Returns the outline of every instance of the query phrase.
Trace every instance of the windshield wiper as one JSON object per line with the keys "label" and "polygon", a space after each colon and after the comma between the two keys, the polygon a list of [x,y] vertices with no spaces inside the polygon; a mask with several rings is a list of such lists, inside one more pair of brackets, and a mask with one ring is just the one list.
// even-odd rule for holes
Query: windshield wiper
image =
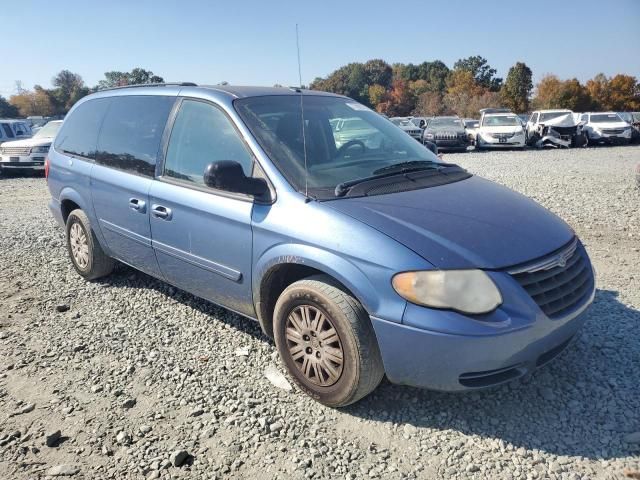
{"label": "windshield wiper", "polygon": [[428,160],[414,160],[412,161],[407,161],[394,164],[383,167],[373,171],[373,174],[381,174],[389,172],[403,173],[407,172],[420,170],[427,169],[437,168],[442,165],[437,162],[432,161]]}
{"label": "windshield wiper", "polygon": [[438,169],[442,167],[443,165],[437,162],[431,161],[409,161],[387,166],[374,171],[374,175],[360,178],[341,183],[336,186],[334,191],[335,197],[342,197],[353,187],[358,184],[373,180],[411,172],[423,170]]}

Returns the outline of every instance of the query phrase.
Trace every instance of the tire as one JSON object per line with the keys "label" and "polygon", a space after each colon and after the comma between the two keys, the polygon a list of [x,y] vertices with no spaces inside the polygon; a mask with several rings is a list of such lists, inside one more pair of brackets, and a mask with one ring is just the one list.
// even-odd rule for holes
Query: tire
{"label": "tire", "polygon": [[[369,394],[378,386],[384,375],[384,369],[376,338],[368,315],[360,303],[326,275],[317,275],[294,283],[285,289],[276,303],[274,311],[274,337],[281,358],[289,374],[300,389],[319,402],[330,407],[341,407],[354,403]],[[342,364],[334,362],[342,356]]]}
{"label": "tire", "polygon": [[93,280],[110,274],[113,270],[115,264],[114,260],[105,254],[96,237],[92,229],[88,218],[82,210],[76,209],[71,212],[68,217],[66,223],[67,248],[69,256],[76,271],[83,277],[88,280]]}

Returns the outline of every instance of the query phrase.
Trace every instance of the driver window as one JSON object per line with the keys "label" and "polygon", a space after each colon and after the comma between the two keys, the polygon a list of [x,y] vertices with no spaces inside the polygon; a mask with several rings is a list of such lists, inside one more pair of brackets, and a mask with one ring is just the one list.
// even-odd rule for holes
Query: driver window
{"label": "driver window", "polygon": [[204,170],[211,163],[224,160],[231,160],[239,162],[243,168],[245,175],[251,176],[253,165],[253,157],[229,119],[220,109],[208,103],[191,100],[184,100],[181,106],[173,126],[164,166],[164,176],[173,178],[204,186]]}

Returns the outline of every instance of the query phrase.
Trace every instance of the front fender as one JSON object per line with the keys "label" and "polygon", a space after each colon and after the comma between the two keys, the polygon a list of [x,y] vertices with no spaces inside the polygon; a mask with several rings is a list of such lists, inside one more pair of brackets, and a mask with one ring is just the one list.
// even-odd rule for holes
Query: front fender
{"label": "front fender", "polygon": [[383,266],[360,260],[349,261],[345,258],[329,251],[313,246],[301,244],[278,244],[265,251],[255,263],[252,279],[252,287],[254,304],[258,305],[261,284],[266,275],[275,267],[286,264],[295,264],[308,266],[320,271],[334,278],[346,287],[360,302],[369,314],[400,322],[406,303],[402,298],[393,291],[390,280],[395,271]]}

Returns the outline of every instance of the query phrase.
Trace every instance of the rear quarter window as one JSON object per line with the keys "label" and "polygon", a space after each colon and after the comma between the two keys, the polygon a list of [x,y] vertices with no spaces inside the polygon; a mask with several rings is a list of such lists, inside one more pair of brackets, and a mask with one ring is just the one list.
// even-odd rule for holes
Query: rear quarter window
{"label": "rear quarter window", "polygon": [[155,96],[119,96],[113,97],[100,131],[98,142],[97,163],[114,168],[148,176],[154,176],[156,162],[161,140],[168,116],[175,101],[175,97]]}
{"label": "rear quarter window", "polygon": [[95,160],[98,132],[106,111],[110,100],[109,98],[102,98],[87,101],[79,105],[66,119],[59,133],[56,137],[54,148],[59,152],[83,157]]}

